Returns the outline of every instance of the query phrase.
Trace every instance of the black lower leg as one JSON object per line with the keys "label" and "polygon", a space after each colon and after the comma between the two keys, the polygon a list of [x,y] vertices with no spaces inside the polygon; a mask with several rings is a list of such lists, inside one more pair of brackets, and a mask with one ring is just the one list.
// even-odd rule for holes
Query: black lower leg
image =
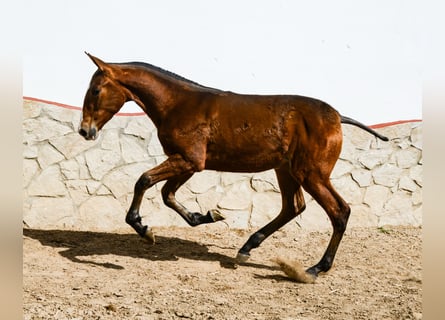
{"label": "black lower leg", "polygon": [[334,259],[330,256],[328,256],[325,254],[321,260],[315,265],[307,269],[306,271],[312,275],[316,277],[317,277],[320,272],[325,272],[329,271],[332,266],[333,260]]}
{"label": "black lower leg", "polygon": [[238,254],[241,255],[249,257],[251,249],[257,248],[266,238],[266,236],[260,231],[257,232],[250,236],[248,240],[239,251]]}
{"label": "black lower leg", "polygon": [[126,216],[126,220],[125,218],[126,223],[127,223],[134,228],[134,229],[140,236],[144,237],[146,234],[147,229],[148,227],[147,226],[143,226],[141,222],[142,220],[138,212],[135,212],[129,211]]}
{"label": "black lower leg", "polygon": [[314,276],[318,276],[319,272],[326,272],[330,270],[332,266],[336,253],[344,233],[344,228],[342,228],[341,231],[335,229],[330,241],[329,245],[320,261],[315,265],[308,269],[306,271]]}
{"label": "black lower leg", "polygon": [[306,186],[308,191],[323,208],[326,212],[331,221],[333,228],[333,233],[327,248],[322,258],[318,263],[306,271],[316,277],[321,272],[326,272],[330,270],[332,266],[337,250],[345,232],[350,212],[350,207],[335,190],[330,183],[328,178],[322,179],[316,176],[306,180],[311,183]]}
{"label": "black lower leg", "polygon": [[185,218],[185,219],[189,224],[191,226],[196,226],[201,224],[212,223],[218,221],[225,219],[224,218],[219,212],[218,210],[209,210],[206,215],[203,215],[199,213],[193,212],[195,213],[189,213]]}

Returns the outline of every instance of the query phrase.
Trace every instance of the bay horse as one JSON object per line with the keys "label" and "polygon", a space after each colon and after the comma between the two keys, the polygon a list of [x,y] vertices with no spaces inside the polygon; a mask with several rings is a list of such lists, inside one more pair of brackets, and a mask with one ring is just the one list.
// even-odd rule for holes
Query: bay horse
{"label": "bay horse", "polygon": [[333,233],[327,248],[320,261],[305,271],[315,279],[320,272],[326,272],[331,268],[337,249],[345,231],[350,211],[349,205],[335,190],[330,181],[330,175],[339,156],[342,144],[342,123],[358,126],[384,141],[389,139],[355,120],[341,115],[333,107],[322,101],[312,98],[294,95],[247,95],[224,91],[204,86],[150,64],[138,62],[124,63],[107,63],[98,58],[86,53],[98,68],[92,77],[84,99],[79,134],[88,140],[96,139],[100,130],[127,101],[135,101],[154,123],[158,131],[158,138],[168,158],[161,164],[142,174],[135,184],[133,199],[125,220],[141,236],[154,244],[154,235],[150,228],[142,223],[139,211],[144,192],[160,181],[166,181],[161,191],[164,204],[179,213],[191,227],[225,219],[217,209],[209,210],[205,215],[188,210],[176,200],[175,193],[192,175],[205,169],[235,172],[257,172],[271,169],[275,170],[282,198],[282,208],[278,216],[258,231],[252,234],[238,252],[236,259],[242,264],[249,258],[251,249],[256,248],[270,235],[304,211],[305,205],[302,188],[316,200],[326,212],[333,226]]}

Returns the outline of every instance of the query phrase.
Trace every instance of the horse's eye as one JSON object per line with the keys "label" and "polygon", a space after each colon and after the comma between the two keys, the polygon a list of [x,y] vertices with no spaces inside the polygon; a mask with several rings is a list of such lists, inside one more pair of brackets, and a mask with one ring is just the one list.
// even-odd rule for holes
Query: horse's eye
{"label": "horse's eye", "polygon": [[98,96],[98,95],[100,91],[100,89],[96,88],[92,90],[92,95],[94,96]]}

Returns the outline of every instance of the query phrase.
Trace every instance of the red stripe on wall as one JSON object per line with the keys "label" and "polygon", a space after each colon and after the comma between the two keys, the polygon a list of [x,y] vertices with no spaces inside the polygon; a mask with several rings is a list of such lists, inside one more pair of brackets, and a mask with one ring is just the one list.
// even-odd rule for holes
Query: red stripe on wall
{"label": "red stripe on wall", "polygon": [[[82,108],[75,106],[68,105],[56,102],[46,100],[32,97],[23,96],[24,101],[25,100],[34,101],[61,107],[68,109],[81,111]],[[394,125],[413,122],[420,122],[423,120],[415,119],[413,120],[402,120],[391,122],[382,123],[373,125],[369,125],[370,128],[376,129]],[[120,112],[115,115],[120,116],[142,116],[147,115],[143,112],[127,113],[122,113]]]}
{"label": "red stripe on wall", "polygon": [[420,122],[423,121],[418,119],[414,119],[412,120],[402,120],[391,122],[384,123],[372,125],[368,126],[371,128],[376,129],[385,127],[390,126],[406,123],[416,122]]}
{"label": "red stripe on wall", "polygon": [[[68,105],[56,102],[46,100],[37,98],[24,96],[23,99],[37,102],[41,102],[43,103],[52,105],[68,109],[81,111],[83,109],[82,108],[75,106]],[[147,115],[143,112],[141,112],[129,113],[120,112],[115,115],[120,116],[142,116]]]}

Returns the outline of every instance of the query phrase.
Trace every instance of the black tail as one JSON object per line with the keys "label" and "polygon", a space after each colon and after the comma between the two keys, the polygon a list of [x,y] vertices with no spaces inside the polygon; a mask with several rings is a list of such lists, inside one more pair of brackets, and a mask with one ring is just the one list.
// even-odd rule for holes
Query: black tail
{"label": "black tail", "polygon": [[375,131],[367,126],[351,118],[343,116],[341,116],[341,123],[353,125],[358,127],[372,134],[380,139],[384,141],[388,141],[389,140],[387,137],[380,134]]}

